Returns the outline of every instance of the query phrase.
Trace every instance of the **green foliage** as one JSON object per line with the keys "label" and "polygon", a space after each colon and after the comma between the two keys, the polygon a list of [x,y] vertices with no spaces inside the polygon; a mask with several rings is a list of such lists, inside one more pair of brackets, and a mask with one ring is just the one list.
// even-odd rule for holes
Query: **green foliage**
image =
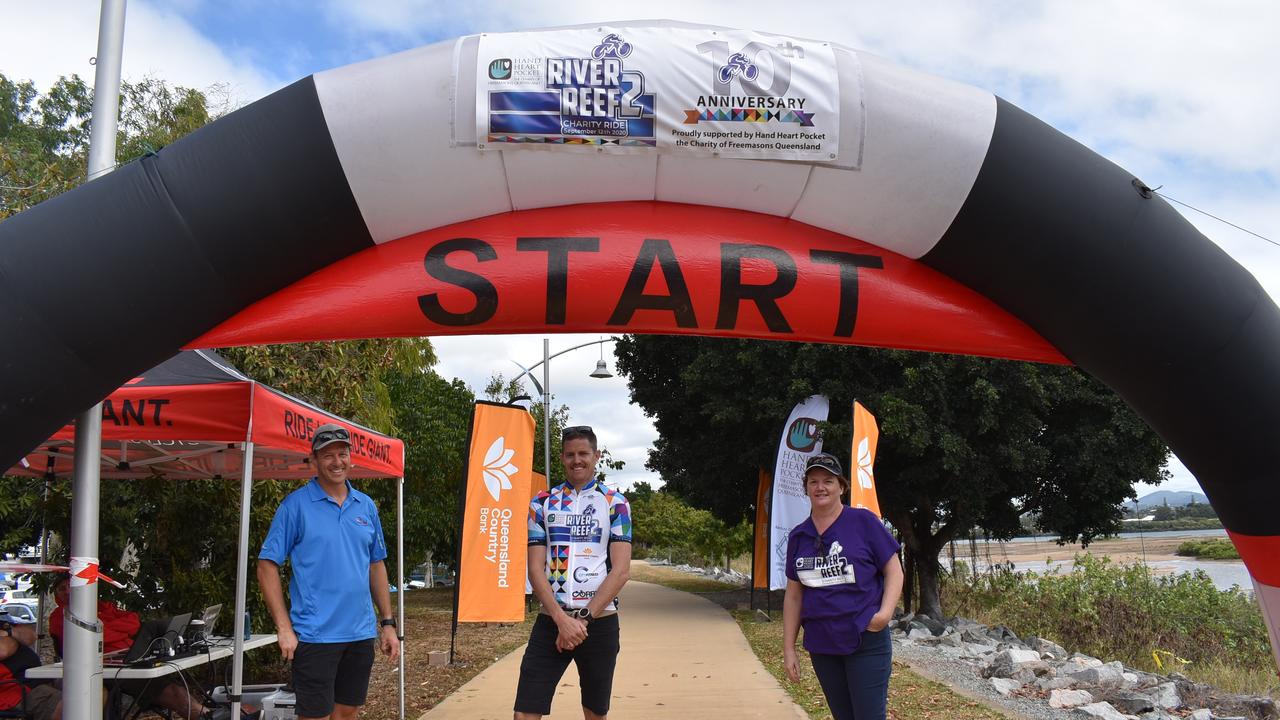
{"label": "green foliage", "polygon": [[1068,540],[1088,540],[1117,529],[1121,503],[1132,496],[1134,482],[1160,483],[1167,449],[1157,436],[1103,385],[1073,368],[935,354],[830,345],[705,338],[627,336],[617,345],[618,368],[628,376],[632,397],[653,419],[660,435],[646,465],[666,479],[665,490],[730,522],[745,515],[753,501],[758,468],[772,468],[782,422],[800,398],[822,393],[832,401],[829,422],[822,425],[824,448],[849,461],[852,400],[859,400],[878,417],[881,435],[875,464],[880,507],[915,556],[924,610],[936,613],[936,557],[947,540],[977,525],[997,539],[1017,534],[1022,514],[1037,513],[1040,525]]}
{"label": "green foliage", "polygon": [[1251,596],[1237,588],[1220,592],[1203,572],[1156,576],[1144,564],[1114,565],[1108,560],[1082,554],[1069,573],[1052,574],[1016,573],[1003,568],[969,579],[962,575],[944,580],[943,593],[946,612],[1006,624],[1019,634],[1048,637],[1068,648],[1099,657],[1119,659],[1134,666],[1154,670],[1152,650],[1165,650],[1193,662],[1189,671],[1200,665],[1226,663],[1246,667],[1261,667],[1271,662],[1268,636],[1259,608]]}
{"label": "green foliage", "polygon": [[1240,556],[1237,549],[1229,540],[1217,538],[1199,540],[1190,540],[1181,543],[1175,551],[1175,555],[1220,560],[1239,560]]}
{"label": "green foliage", "polygon": [[[43,95],[29,81],[15,81],[0,74],[0,220],[72,188],[86,180],[93,90],[78,76],[62,77]],[[121,164],[154,152],[202,126],[229,108],[224,101],[211,111],[208,93],[169,84],[154,77],[134,83],[122,82],[118,123],[116,156]],[[225,88],[210,88],[214,96],[225,97]]]}
{"label": "green foliage", "polygon": [[722,559],[726,568],[730,559],[750,551],[752,532],[750,523],[744,520],[731,527],[708,511],[694,508],[673,495],[661,491],[653,492],[647,485],[638,493],[627,494],[632,512],[633,545],[638,557],[653,556],[667,557],[673,561],[697,564],[719,564]]}
{"label": "green foliage", "polygon": [[1133,522],[1125,523],[1123,531],[1155,531],[1188,530],[1220,529],[1224,527],[1218,518],[1186,517],[1178,519],[1163,521]]}
{"label": "green foliage", "polygon": [[389,394],[393,399],[399,436],[406,444],[405,511],[405,550],[408,561],[406,567],[411,568],[423,562],[429,552],[435,562],[451,562],[456,555],[457,500],[462,482],[465,463],[467,434],[475,397],[461,380],[447,381],[431,370],[404,370],[392,374],[389,379]]}

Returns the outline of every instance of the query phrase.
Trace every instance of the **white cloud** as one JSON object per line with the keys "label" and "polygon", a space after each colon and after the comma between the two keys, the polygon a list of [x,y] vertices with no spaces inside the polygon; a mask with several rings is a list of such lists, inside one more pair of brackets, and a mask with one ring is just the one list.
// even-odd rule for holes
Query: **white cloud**
{"label": "white cloud", "polygon": [[[627,463],[622,471],[608,471],[609,481],[624,489],[639,481],[647,481],[656,486],[662,484],[657,476],[644,468],[648,451],[658,434],[638,406],[631,405],[624,377],[598,379],[589,377],[601,355],[599,345],[568,352],[550,362],[550,384],[553,406],[567,405],[570,410],[569,421],[571,425],[583,424],[592,426],[602,446],[608,448],[612,456]],[[440,361],[435,370],[444,376],[461,378],[481,397],[486,382],[497,372],[510,379],[522,373],[517,364],[529,367],[542,361],[542,336],[535,335],[433,337],[432,341]],[[599,335],[566,334],[551,336],[550,352],[554,354],[576,345],[599,340]],[[611,344],[605,344],[603,356],[610,371],[616,373]],[[525,388],[536,403],[542,401],[532,383],[525,381]],[[533,370],[539,384],[543,382],[542,367]]]}
{"label": "white cloud", "polygon": [[[239,105],[259,98],[284,84],[264,70],[234,59],[168,6],[134,0],[127,5],[122,66],[123,79],[137,81],[152,75],[173,84],[204,90],[216,85],[226,86],[232,101]],[[0,10],[0,71],[12,80],[32,80],[41,91],[47,90],[60,76],[78,74],[92,85],[95,69],[89,60],[96,54],[99,18],[99,3],[82,0],[45,0],[41,2],[6,2]]]}

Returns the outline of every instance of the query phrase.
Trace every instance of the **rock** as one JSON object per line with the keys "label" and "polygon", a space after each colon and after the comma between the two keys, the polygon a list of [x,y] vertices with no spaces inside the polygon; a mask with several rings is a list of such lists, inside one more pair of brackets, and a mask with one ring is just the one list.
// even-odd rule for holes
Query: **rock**
{"label": "rock", "polygon": [[1076,682],[1069,677],[1063,676],[1056,677],[1043,677],[1036,680],[1036,686],[1043,691],[1049,691],[1072,687]]}
{"label": "rock", "polygon": [[993,677],[990,681],[992,685],[998,693],[1004,696],[1008,696],[1013,690],[1021,687],[1023,684],[1015,680],[998,677]]}
{"label": "rock", "polygon": [[1019,642],[1017,635],[1010,629],[1003,625],[997,625],[987,629],[987,636],[999,642],[1011,642],[1015,643]]}
{"label": "rock", "polygon": [[929,616],[925,615],[917,615],[912,622],[913,627],[917,625],[927,628],[934,636],[939,636],[948,628],[943,622],[936,620]]}
{"label": "rock", "polygon": [[1101,665],[1094,667],[1090,667],[1070,675],[1076,684],[1103,687],[1114,687],[1122,685],[1124,680],[1120,671],[1109,665]]}
{"label": "rock", "polygon": [[1104,700],[1123,713],[1135,715],[1155,709],[1155,704],[1151,698],[1146,695],[1128,690],[1112,689],[1099,694],[1100,699]]}
{"label": "rock", "polygon": [[1068,661],[1057,665],[1057,671],[1059,675],[1070,675],[1082,671],[1092,666],[1086,665],[1076,661]]}
{"label": "rock", "polygon": [[1088,692],[1083,690],[1073,690],[1055,689],[1050,693],[1049,702],[1050,706],[1054,708],[1071,708],[1092,703],[1093,699],[1092,695]]}
{"label": "rock", "polygon": [[1039,653],[1033,650],[1010,649],[1005,651],[1009,654],[1010,658],[1014,665],[1021,665],[1040,661],[1040,657]]}
{"label": "rock", "polygon": [[1188,717],[1187,715],[1188,720],[1213,720],[1213,715],[1211,711],[1207,709],[1199,709],[1192,712]]}
{"label": "rock", "polygon": [[1156,710],[1140,715],[1138,720],[1178,720],[1178,719],[1164,711],[1157,708]]}
{"label": "rock", "polygon": [[1172,682],[1164,682],[1147,691],[1147,692],[1157,707],[1170,710],[1179,707],[1182,703],[1181,698],[1177,690],[1176,683]]}
{"label": "rock", "polygon": [[1086,716],[1100,718],[1104,720],[1127,720],[1127,718],[1108,703],[1104,702],[1098,702],[1076,707],[1076,712],[1082,713]]}
{"label": "rock", "polygon": [[1032,637],[1026,641],[1027,646],[1034,650],[1041,653],[1050,655],[1055,659],[1065,659],[1068,654],[1063,647],[1051,641],[1042,638]]}
{"label": "rock", "polygon": [[930,639],[934,636],[926,629],[922,628],[912,628],[907,634],[907,639],[913,641],[918,641],[926,639]]}
{"label": "rock", "polygon": [[1067,659],[1070,661],[1076,662],[1086,667],[1095,667],[1103,664],[1102,660],[1080,653],[1074,653]]}
{"label": "rock", "polygon": [[958,633],[951,632],[938,637],[938,644],[958,648],[964,647],[964,642]]}
{"label": "rock", "polygon": [[961,629],[960,634],[962,639],[967,643],[987,645],[993,647],[996,645],[987,634],[984,628],[979,627],[975,628],[968,627]]}
{"label": "rock", "polygon": [[1137,685],[1139,681],[1139,677],[1137,674],[1130,672],[1122,672],[1122,677],[1126,683],[1130,686]]}
{"label": "rock", "polygon": [[1014,665],[1008,651],[1003,651],[994,655],[982,669],[980,673],[983,678],[1008,678],[1012,676],[1015,670]]}

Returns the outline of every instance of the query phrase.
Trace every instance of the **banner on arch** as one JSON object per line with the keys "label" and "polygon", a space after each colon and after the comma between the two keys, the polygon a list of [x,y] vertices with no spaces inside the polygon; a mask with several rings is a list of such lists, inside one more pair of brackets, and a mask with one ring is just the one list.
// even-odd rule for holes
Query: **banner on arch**
{"label": "banner on arch", "polygon": [[[662,27],[600,26],[542,31],[479,35],[476,75],[477,146],[483,149],[537,148],[639,153],[656,152],[699,156],[832,162],[839,154],[841,91],[834,49],[827,43],[747,31],[678,26]],[[846,81],[844,90],[860,93],[856,71]]]}

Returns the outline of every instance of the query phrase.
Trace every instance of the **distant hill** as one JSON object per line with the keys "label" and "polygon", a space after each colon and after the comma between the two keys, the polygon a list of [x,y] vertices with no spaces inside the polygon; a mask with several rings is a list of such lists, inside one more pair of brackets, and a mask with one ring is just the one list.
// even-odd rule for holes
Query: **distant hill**
{"label": "distant hill", "polygon": [[1135,502],[1128,503],[1129,508],[1150,508],[1166,504],[1172,507],[1179,507],[1188,505],[1192,503],[1209,504],[1206,496],[1198,492],[1190,491],[1168,491],[1162,490],[1150,493],[1140,498]]}

